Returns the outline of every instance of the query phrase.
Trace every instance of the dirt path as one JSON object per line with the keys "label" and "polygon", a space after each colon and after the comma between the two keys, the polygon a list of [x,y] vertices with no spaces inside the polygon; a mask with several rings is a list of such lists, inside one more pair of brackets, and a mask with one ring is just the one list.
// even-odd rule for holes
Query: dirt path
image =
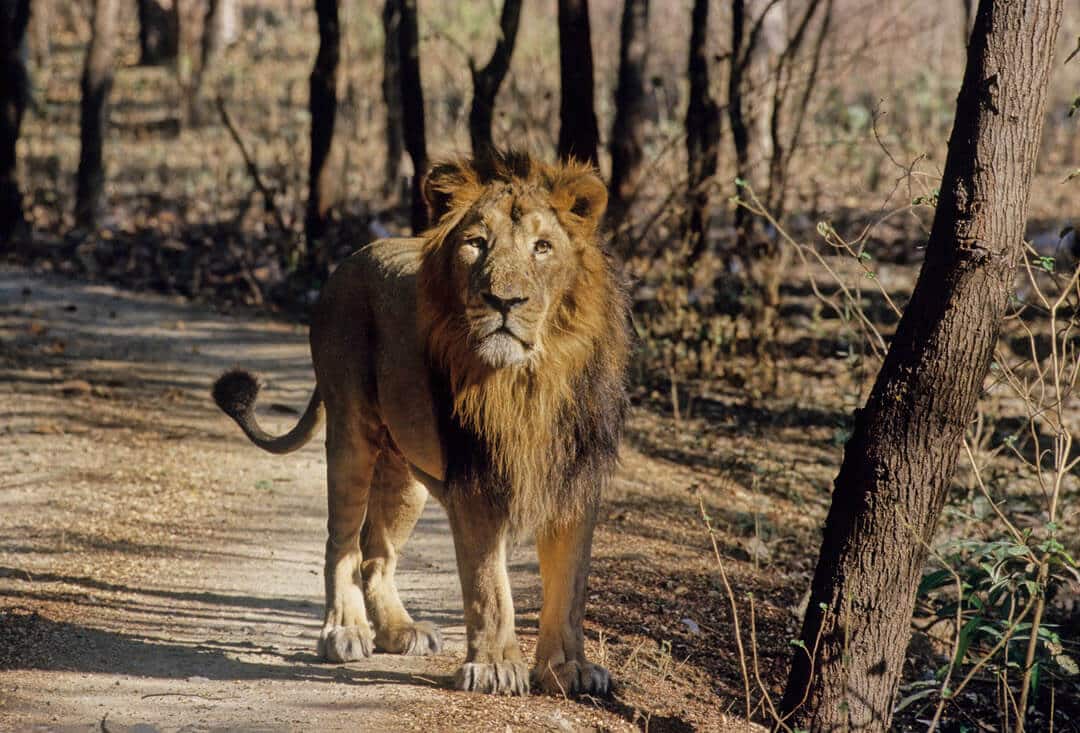
{"label": "dirt path", "polygon": [[[325,517],[321,440],[289,458],[272,457],[250,446],[208,400],[209,383],[221,370],[236,363],[255,369],[269,381],[266,404],[302,407],[312,382],[305,329],[266,321],[228,317],[177,301],[0,270],[0,729],[87,730],[515,730],[630,729],[628,720],[590,704],[536,696],[525,700],[481,698],[449,691],[450,676],[462,658],[464,633],[452,546],[443,512],[431,502],[399,568],[402,594],[414,615],[441,624],[448,641],[446,654],[426,660],[379,655],[360,664],[321,665],[313,654],[322,604],[321,559]],[[517,551],[512,575],[527,651],[531,651],[539,599],[532,551]],[[264,418],[275,430],[296,420],[279,407]]]}

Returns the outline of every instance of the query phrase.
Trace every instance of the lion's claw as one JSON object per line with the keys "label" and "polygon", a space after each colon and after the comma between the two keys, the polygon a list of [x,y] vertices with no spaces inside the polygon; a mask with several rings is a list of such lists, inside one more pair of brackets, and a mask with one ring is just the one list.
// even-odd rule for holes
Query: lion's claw
{"label": "lion's claw", "polygon": [[440,629],[431,622],[421,621],[402,627],[397,627],[383,637],[382,631],[377,638],[376,645],[379,650],[384,652],[415,656],[437,655],[442,651],[443,641]]}
{"label": "lion's claw", "polygon": [[373,637],[370,631],[358,626],[335,626],[324,631],[319,643],[318,655],[328,662],[340,663],[359,660],[371,656],[374,646]]}
{"label": "lion's claw", "polygon": [[455,688],[459,690],[494,694],[517,695],[528,695],[530,687],[529,672],[526,663],[503,661],[491,663],[464,663],[455,676]]}
{"label": "lion's claw", "polygon": [[606,696],[610,693],[611,685],[610,674],[606,668],[586,662],[571,661],[553,665],[538,665],[533,671],[533,682],[546,693],[566,696],[583,695]]}

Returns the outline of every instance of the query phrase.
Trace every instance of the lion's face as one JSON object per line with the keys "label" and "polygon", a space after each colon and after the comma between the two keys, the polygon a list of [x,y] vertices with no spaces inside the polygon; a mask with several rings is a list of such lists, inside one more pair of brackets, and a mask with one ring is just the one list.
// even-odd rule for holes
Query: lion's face
{"label": "lion's face", "polygon": [[454,290],[459,294],[470,343],[477,357],[492,368],[500,368],[522,363],[542,352],[552,305],[561,301],[572,282],[578,256],[568,235],[552,209],[541,196],[509,184],[487,193],[473,208],[453,234],[451,268]]}
{"label": "lion's face", "polygon": [[606,200],[606,191],[601,181],[587,168],[546,167],[531,161],[523,171],[513,168],[517,161],[498,161],[505,167],[486,176],[485,171],[453,164],[435,169],[428,178],[426,192],[435,218],[447,228],[431,256],[436,259],[445,299],[441,306],[456,313],[455,324],[472,357],[488,368],[499,369],[538,362],[553,330],[561,329],[557,319],[572,303],[583,268],[596,268],[600,255],[594,232]]}

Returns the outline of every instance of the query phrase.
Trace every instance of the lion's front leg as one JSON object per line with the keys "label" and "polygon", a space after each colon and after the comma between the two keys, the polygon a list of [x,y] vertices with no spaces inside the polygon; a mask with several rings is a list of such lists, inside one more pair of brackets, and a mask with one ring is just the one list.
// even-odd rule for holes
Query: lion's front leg
{"label": "lion's front leg", "polygon": [[547,693],[568,695],[583,694],[607,695],[611,686],[608,670],[585,660],[583,622],[594,518],[590,511],[585,516],[567,523],[549,526],[538,533],[537,544],[543,591],[543,599],[533,679]]}
{"label": "lion's front leg", "polygon": [[468,649],[465,662],[455,676],[455,686],[462,690],[501,694],[527,694],[529,690],[529,672],[521,654],[514,630],[514,610],[506,562],[509,522],[505,516],[478,501],[462,506],[463,502],[451,501],[447,507],[453,533],[463,597]]}
{"label": "lion's front leg", "polygon": [[373,441],[345,421],[330,420],[327,425],[328,505],[328,529],[324,573],[326,601],[324,624],[320,634],[318,649],[320,657],[331,662],[347,662],[372,655],[374,637],[367,617],[362,586],[362,555],[359,541],[361,528],[365,518],[377,450]]}

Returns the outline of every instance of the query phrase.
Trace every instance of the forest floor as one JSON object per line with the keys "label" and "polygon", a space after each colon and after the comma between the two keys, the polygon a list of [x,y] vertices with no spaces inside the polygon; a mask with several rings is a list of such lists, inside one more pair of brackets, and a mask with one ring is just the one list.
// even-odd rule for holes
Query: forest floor
{"label": "forest floor", "polygon": [[[322,665],[314,654],[322,603],[321,560],[325,520],[324,461],[318,441],[291,458],[277,458],[254,449],[208,399],[209,384],[220,371],[236,363],[258,370],[269,382],[266,419],[277,429],[294,420],[284,406],[302,406],[312,382],[304,328],[253,317],[230,317],[171,298],[127,293],[109,287],[52,280],[9,269],[0,271],[0,505],[0,729],[123,730],[136,729],[389,730],[745,729],[722,711],[737,701],[720,696],[694,658],[700,649],[735,659],[734,648],[715,645],[719,618],[703,617],[693,598],[717,591],[696,586],[709,575],[706,534],[687,489],[694,482],[695,469],[672,470],[629,447],[611,510],[597,543],[589,642],[592,653],[610,665],[620,687],[612,701],[576,701],[540,696],[514,700],[451,692],[450,679],[463,654],[463,628],[453,548],[442,510],[432,501],[406,551],[400,572],[401,590],[414,615],[440,623],[449,641],[446,652],[433,658],[376,657],[350,665]],[[535,642],[539,597],[535,558],[526,542],[512,558],[516,603],[527,652]],[[667,523],[653,511],[635,511],[634,497],[659,485],[681,499],[682,525]],[[693,544],[682,542],[682,532],[699,535]]]}

